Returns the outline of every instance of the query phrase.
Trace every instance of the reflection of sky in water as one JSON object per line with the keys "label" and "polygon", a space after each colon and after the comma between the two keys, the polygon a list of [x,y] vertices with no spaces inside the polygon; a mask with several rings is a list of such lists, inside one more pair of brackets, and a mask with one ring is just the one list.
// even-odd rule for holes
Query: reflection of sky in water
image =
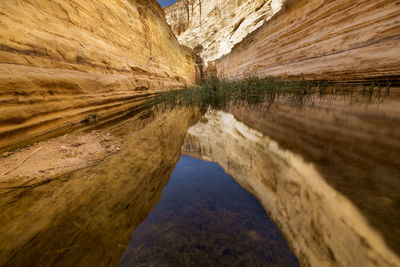
{"label": "reflection of sky in water", "polygon": [[253,196],[243,189],[217,164],[203,161],[186,156],[182,156],[174,171],[168,184],[164,189],[162,198],[156,207],[145,221],[136,229],[120,263],[121,266],[137,266],[141,264],[155,266],[213,266],[217,265],[240,266],[299,266],[298,262],[290,250],[277,227],[269,218],[257,200]]}

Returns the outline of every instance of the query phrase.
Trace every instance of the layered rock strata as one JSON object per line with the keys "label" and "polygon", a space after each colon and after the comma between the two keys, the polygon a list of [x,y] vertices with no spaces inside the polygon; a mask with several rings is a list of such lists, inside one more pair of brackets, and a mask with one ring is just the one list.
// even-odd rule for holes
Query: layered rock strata
{"label": "layered rock strata", "polygon": [[[339,165],[335,159],[331,164],[344,170],[339,169],[329,177],[321,168],[321,164],[312,162],[309,157],[304,158],[302,152],[305,156],[310,153],[329,152],[327,148],[323,149],[324,145],[333,149],[331,144],[320,142],[318,138],[314,138],[315,145],[304,139],[311,134],[295,133],[296,125],[284,120],[275,121],[276,115],[269,119],[271,126],[279,130],[273,139],[239,122],[230,114],[222,112],[208,112],[203,119],[189,130],[182,149],[184,153],[202,159],[217,162],[239,183],[257,197],[271,217],[279,226],[303,266],[399,266],[400,257],[394,251],[397,237],[386,235],[384,240],[381,235],[385,228],[394,234],[397,230],[396,221],[399,217],[395,210],[396,192],[399,188],[395,177],[390,176],[372,178],[378,189],[371,193],[370,185],[364,185],[365,179],[357,170],[359,162],[346,162]],[[381,223],[388,223],[383,227],[371,227],[371,216],[365,216],[369,204],[387,211],[375,211],[381,214],[374,214]],[[316,125],[310,116],[300,119],[307,122],[311,129],[322,128],[323,133],[334,131],[335,127],[330,124],[324,127]],[[358,191],[357,196],[362,201],[369,203],[363,206],[350,201],[347,194],[351,190]],[[287,143],[282,147],[282,140],[295,140],[298,144],[297,149],[287,149]],[[254,119],[246,121],[262,128],[269,129],[259,122],[264,120],[258,114]],[[396,172],[396,167],[380,162],[377,166]],[[347,131],[342,131],[348,139],[367,138],[367,136],[357,136],[349,137]],[[282,132],[287,132],[291,139],[278,138]],[[288,110],[283,107],[278,116],[285,116]],[[347,148],[352,157],[356,159],[356,152]],[[332,180],[336,180],[342,187],[332,186]],[[357,177],[348,176],[350,168]],[[286,116],[296,117],[293,110]],[[394,139],[390,139],[394,146],[398,146]],[[246,112],[253,118],[253,112]],[[328,122],[336,116],[330,116]],[[385,241],[390,241],[390,248]],[[352,117],[353,122],[358,120]]]}
{"label": "layered rock strata", "polygon": [[[18,187],[12,180],[0,183],[0,266],[117,266],[130,240],[134,229],[144,220],[160,200],[163,189],[181,155],[181,149],[188,127],[196,122],[198,116],[195,111],[180,110],[172,112],[167,112],[139,123],[133,119],[107,129],[110,135],[122,139],[118,151],[89,164],[74,169],[60,170],[52,176],[42,177],[31,171],[31,178],[20,181]],[[36,153],[30,160],[35,160],[41,165],[40,156],[48,152],[43,150]],[[58,158],[53,161],[65,161],[74,156],[66,156],[67,158]],[[87,152],[96,153],[96,149]]]}
{"label": "layered rock strata", "polygon": [[307,78],[314,79],[349,80],[380,79],[390,79],[399,80],[400,72],[398,67],[400,63],[400,5],[398,1],[386,0],[368,0],[362,1],[342,0],[338,1],[330,0],[299,0],[295,1],[287,1],[283,8],[265,24],[250,34],[233,48],[231,53],[218,60],[217,64],[218,76],[232,78],[241,78],[246,75],[261,76],[278,76],[301,75]]}
{"label": "layered rock strata", "polygon": [[211,61],[213,61],[225,54],[229,53],[234,45],[239,42],[249,33],[261,26],[281,8],[283,0],[255,0],[251,1],[235,0],[179,0],[174,4],[164,9],[167,21],[181,44],[193,48],[199,44],[205,47],[201,55],[206,64]]}
{"label": "layered rock strata", "polygon": [[165,20],[163,10],[155,0],[79,1],[56,0],[51,2],[39,0],[19,1],[0,1],[0,151],[8,150],[18,146],[70,131],[71,128],[79,128],[88,126],[86,122],[92,119],[105,122],[128,114],[144,107],[145,100],[156,92],[194,81],[195,66],[193,56],[190,51],[180,46]]}

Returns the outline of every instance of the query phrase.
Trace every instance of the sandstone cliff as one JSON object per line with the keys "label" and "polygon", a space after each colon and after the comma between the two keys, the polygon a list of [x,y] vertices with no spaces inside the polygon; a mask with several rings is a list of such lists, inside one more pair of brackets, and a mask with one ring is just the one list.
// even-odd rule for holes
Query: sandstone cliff
{"label": "sandstone cliff", "polygon": [[279,12],[260,28],[248,35],[245,39],[235,46],[230,54],[225,56],[216,63],[219,76],[231,78],[239,78],[246,74],[265,76],[303,75],[308,78],[340,80],[352,80],[376,78],[388,78],[398,80],[400,73],[399,67],[400,63],[400,2],[391,0],[366,0],[362,1],[344,0],[298,0],[287,2]]}
{"label": "sandstone cliff", "polygon": [[167,21],[176,35],[180,43],[194,49],[196,45],[201,44],[204,48],[202,55],[203,59],[207,62],[213,61],[225,54],[229,53],[234,45],[239,42],[249,33],[253,31],[262,25],[280,9],[282,5],[282,0],[255,0],[251,1],[241,0],[179,0],[178,2],[164,9]]}
{"label": "sandstone cliff", "polygon": [[143,108],[147,98],[157,91],[180,85],[193,80],[195,67],[191,53],[181,47],[165,21],[164,14],[159,4],[154,0],[119,0],[115,1],[99,0],[76,1],[58,0],[54,1],[32,0],[22,1],[13,0],[0,2],[0,151],[8,149],[67,132],[74,128],[80,128],[94,122],[106,123],[125,116]]}

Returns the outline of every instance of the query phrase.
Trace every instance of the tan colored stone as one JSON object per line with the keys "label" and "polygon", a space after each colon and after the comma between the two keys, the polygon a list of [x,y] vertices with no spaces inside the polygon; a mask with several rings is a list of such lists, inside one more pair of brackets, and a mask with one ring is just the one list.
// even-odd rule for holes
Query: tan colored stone
{"label": "tan colored stone", "polygon": [[235,78],[240,78],[247,74],[263,76],[277,76],[302,75],[311,79],[352,80],[376,78],[393,79],[398,80],[400,72],[400,6],[398,1],[386,0],[368,0],[364,1],[342,0],[298,0],[296,1],[288,1],[280,11],[256,31],[250,34],[233,48],[231,53],[218,60],[217,65],[218,74],[222,77]]}
{"label": "tan colored stone", "polygon": [[79,124],[86,116],[97,115],[99,120],[106,122],[143,107],[144,100],[156,92],[194,81],[195,65],[190,51],[181,47],[165,21],[163,10],[155,0],[119,0],[107,1],[81,0],[57,0],[53,1],[37,0],[17,1],[0,1],[0,151],[8,150],[22,145],[70,131],[71,127],[79,128],[86,125]]}
{"label": "tan colored stone", "polygon": [[249,33],[255,30],[262,25],[278,11],[280,10],[283,0],[254,0],[250,1],[236,0],[179,0],[177,3],[165,8],[166,19],[181,44],[193,48],[199,44],[203,45],[204,49],[202,56],[206,63],[213,61],[224,55],[229,53],[234,45],[242,40]]}

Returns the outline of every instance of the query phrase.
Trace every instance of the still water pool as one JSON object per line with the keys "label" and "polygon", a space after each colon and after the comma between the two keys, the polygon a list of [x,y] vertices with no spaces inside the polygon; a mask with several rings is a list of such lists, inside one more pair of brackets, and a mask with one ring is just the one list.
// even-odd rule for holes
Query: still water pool
{"label": "still water pool", "polygon": [[203,161],[187,156],[182,156],[175,169],[168,184],[164,189],[161,200],[145,221],[136,228],[129,244],[120,262],[119,266],[299,266],[298,262],[276,225],[272,222],[256,198],[243,189],[217,164]]}

